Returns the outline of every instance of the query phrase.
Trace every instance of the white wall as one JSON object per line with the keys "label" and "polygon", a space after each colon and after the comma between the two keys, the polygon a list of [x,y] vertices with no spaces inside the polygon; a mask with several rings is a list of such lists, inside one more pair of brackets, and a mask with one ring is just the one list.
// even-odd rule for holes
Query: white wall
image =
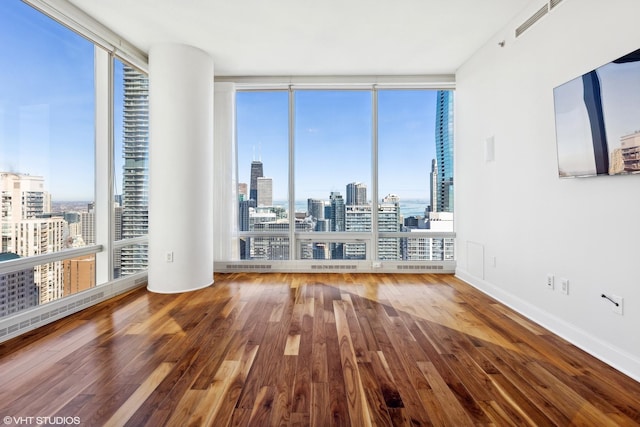
{"label": "white wall", "polygon": [[[482,48],[459,69],[456,78],[456,212],[458,276],[485,291],[634,378],[640,379],[640,237],[640,176],[626,176],[568,179],[558,179],[555,134],[553,88],[563,83],[640,47],[640,3],[636,0],[565,0],[516,40],[513,31],[545,1],[536,2]],[[624,316],[613,313],[611,303],[600,297],[603,292],[624,297]],[[495,161],[485,162],[484,142],[491,137],[495,139]],[[570,280],[570,294],[565,296],[560,290],[560,277]],[[545,287],[548,272],[556,276],[556,287],[552,292]]]}

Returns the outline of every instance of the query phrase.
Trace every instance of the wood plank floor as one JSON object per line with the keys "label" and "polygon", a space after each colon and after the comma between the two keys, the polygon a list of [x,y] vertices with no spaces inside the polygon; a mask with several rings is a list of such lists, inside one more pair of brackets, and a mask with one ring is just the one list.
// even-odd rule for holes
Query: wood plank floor
{"label": "wood plank floor", "polygon": [[216,274],[216,285],[200,291],[176,295],[159,295],[139,289],[0,345],[0,417],[73,417],[83,425],[174,426],[288,426],[446,426],[495,425],[499,426],[640,425],[640,384],[625,376],[449,275],[289,274]]}

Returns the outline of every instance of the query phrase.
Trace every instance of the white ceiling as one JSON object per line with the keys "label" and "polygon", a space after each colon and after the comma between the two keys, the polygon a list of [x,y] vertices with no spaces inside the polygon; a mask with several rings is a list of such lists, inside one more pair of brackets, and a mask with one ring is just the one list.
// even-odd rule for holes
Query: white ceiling
{"label": "white ceiling", "polygon": [[144,0],[69,0],[74,4],[146,53],[153,44],[161,42],[178,42],[198,47],[210,53],[214,60],[216,76],[398,75],[453,74],[459,66],[533,0]]}

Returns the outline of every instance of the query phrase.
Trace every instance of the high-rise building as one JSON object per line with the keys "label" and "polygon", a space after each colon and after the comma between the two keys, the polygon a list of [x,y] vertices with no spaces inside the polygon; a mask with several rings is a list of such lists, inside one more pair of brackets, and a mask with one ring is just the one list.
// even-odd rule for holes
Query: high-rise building
{"label": "high-rise building", "polygon": [[366,184],[353,182],[348,184],[346,188],[346,205],[367,205]]}
{"label": "high-rise building", "polygon": [[325,204],[324,200],[318,199],[309,198],[307,201],[307,214],[317,220],[321,220],[325,219]]}
{"label": "high-rise building", "polygon": [[261,161],[257,161],[253,160],[251,164],[250,177],[250,190],[249,199],[258,201],[258,190],[257,181],[259,177],[263,177],[263,164]]}
{"label": "high-rise building", "polygon": [[96,275],[95,268],[95,255],[86,255],[76,258],[63,260],[64,294],[66,296],[88,289],[95,286]]}
{"label": "high-rise building", "polygon": [[[35,283],[34,276],[34,268],[26,268],[26,269],[0,274],[0,318],[38,305],[39,301],[39,290]],[[0,253],[0,261],[5,261],[20,258],[19,255],[12,253]]]}
{"label": "high-rise building", "polygon": [[256,200],[244,200],[239,202],[239,221],[238,225],[239,227],[239,231],[248,231],[250,230],[249,226],[250,222],[249,217],[250,219],[250,213],[251,209],[256,207]]}
{"label": "high-rise building", "polygon": [[[45,206],[48,202],[48,197],[44,189],[44,178],[39,176],[33,176],[14,173],[0,172],[0,189],[2,196],[1,212],[2,244],[1,252],[9,252],[21,257],[25,257],[61,251],[64,247],[65,234],[69,234],[63,216],[55,217],[45,214]],[[62,265],[59,261],[36,266],[34,270],[34,282],[38,289],[39,302],[44,303],[63,297]]]}
{"label": "high-rise building", "polygon": [[430,204],[428,208],[428,212],[432,212],[436,210],[438,206],[438,175],[437,160],[432,158],[432,164],[431,168],[429,185],[430,193]]}
{"label": "high-rise building", "polygon": [[439,90],[437,93],[437,101],[435,135],[438,172],[437,179],[437,204],[432,204],[434,211],[443,212],[453,212],[454,208],[453,191],[453,142],[453,92],[449,90]]}
{"label": "high-rise building", "polygon": [[257,177],[257,206],[273,206],[272,185],[273,185],[272,178],[264,177]]}
{"label": "high-rise building", "polygon": [[[345,231],[345,204],[342,195],[338,192],[331,192],[330,197],[331,227],[331,231]],[[331,243],[331,259],[344,259],[344,245],[341,243]]]}
{"label": "high-rise building", "polygon": [[[394,194],[389,194],[383,198],[382,202],[378,207],[378,230],[381,232],[395,232],[400,231],[401,222],[400,211],[400,198]],[[400,239],[396,238],[380,238],[378,241],[378,259],[383,260],[400,260],[401,256]]]}
{"label": "high-rise building", "polygon": [[93,208],[87,212],[81,212],[80,216],[81,218],[80,222],[81,224],[81,235],[83,240],[87,245],[91,245],[95,244],[95,214]]}
{"label": "high-rise building", "polygon": [[247,184],[245,183],[238,183],[238,200],[240,201],[249,199]]}
{"label": "high-rise building", "polygon": [[344,200],[342,196],[339,192],[331,192],[330,196],[331,216],[331,231],[345,231],[345,205]]}
{"label": "high-rise building", "polygon": [[640,130],[633,133],[622,137],[621,138],[621,149],[625,172],[630,172],[635,173],[640,172]]}
{"label": "high-rise building", "polygon": [[[354,232],[370,232],[372,224],[372,209],[371,205],[347,205],[345,209],[345,231]],[[366,259],[366,244],[362,243],[346,243],[344,246],[344,259]]]}
{"label": "high-rise building", "polygon": [[[406,239],[406,245],[403,251],[403,259],[411,261],[431,261],[454,260],[454,238],[447,238],[425,237],[420,237],[411,237]],[[449,232],[453,231],[453,213],[449,212],[430,212],[426,222],[426,226],[433,231]],[[410,227],[409,232],[417,231],[420,228]]]}
{"label": "high-rise building", "polygon": [[40,176],[34,176],[8,172],[0,172],[0,191],[2,195],[2,222],[12,221],[33,218],[46,212],[45,207],[46,192],[44,190],[44,178]]}
{"label": "high-rise building", "polygon": [[[122,228],[122,239],[132,238],[148,234],[148,171],[149,121],[148,77],[135,69],[125,65],[124,70],[123,151],[124,158],[123,175]],[[132,245],[121,248],[121,275],[127,275],[132,274],[146,268],[148,263],[148,257],[146,245]]]}
{"label": "high-rise building", "polygon": [[[117,197],[114,203],[114,240],[118,241],[122,239],[122,207],[119,201],[117,201],[122,199]],[[114,277],[121,277],[121,248],[116,248],[118,249],[114,249],[113,264],[114,273]]]}
{"label": "high-rise building", "polygon": [[[65,222],[62,217],[46,217],[21,220],[7,225],[9,235],[21,237],[13,239],[9,252],[25,257],[55,252],[63,250]],[[34,281],[39,290],[40,305],[63,297],[63,274],[61,260],[39,265],[35,267]]]}
{"label": "high-rise building", "polygon": [[[238,221],[238,227],[239,231],[250,231],[250,214],[252,210],[256,207],[256,200],[239,200]],[[250,239],[241,238],[240,241],[240,259],[251,259],[249,243]]]}

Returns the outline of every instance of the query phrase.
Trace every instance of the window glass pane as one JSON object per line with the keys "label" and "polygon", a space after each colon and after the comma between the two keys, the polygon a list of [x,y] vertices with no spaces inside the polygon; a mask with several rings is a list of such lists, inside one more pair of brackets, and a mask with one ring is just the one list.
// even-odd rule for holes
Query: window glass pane
{"label": "window glass pane", "polygon": [[[94,137],[95,121],[94,46],[82,37],[21,2],[16,0],[2,1],[0,17],[0,145],[0,174],[2,245],[0,251],[7,261],[12,257],[26,257],[80,247],[95,243],[93,212],[95,180]],[[77,286],[65,286],[64,262],[59,261],[30,269],[40,304],[60,298],[80,286],[93,286],[89,281]],[[86,262],[95,270],[95,257]]]}
{"label": "window glass pane", "polygon": [[[424,230],[453,231],[453,93],[449,91],[423,90],[381,90],[378,94],[378,154],[379,203],[378,232],[410,232]],[[423,260],[446,259],[445,250],[451,245],[444,245],[442,239],[435,241],[430,238],[404,239],[381,237],[378,242],[378,258],[382,260]]]}
{"label": "window glass pane", "polygon": [[[268,91],[266,92],[238,92],[236,99],[237,130],[239,217],[238,229],[242,232],[287,233],[289,229],[288,198],[288,151],[289,145],[288,126],[288,91]],[[240,237],[240,259],[286,260],[290,258],[289,241],[286,236],[261,238],[253,237]]]}
{"label": "window glass pane", "polygon": [[[370,199],[371,159],[372,97],[370,91],[307,90],[295,92],[295,169],[296,215],[305,219],[305,231],[362,232],[371,231],[371,206]],[[351,248],[343,243],[331,243],[326,251],[332,259],[360,259],[364,251],[359,247]],[[318,254],[323,251],[313,249]]]}
{"label": "window glass pane", "polygon": [[[95,287],[96,283],[95,260],[95,254],[89,254],[57,261],[51,262],[0,274],[0,317],[8,316],[33,307]],[[10,260],[12,254],[0,254],[0,260]],[[42,277],[47,277],[50,279],[41,283],[37,281]]]}
{"label": "window glass pane", "polygon": [[[114,63],[114,174],[114,237],[116,241],[148,235],[148,154],[149,134],[148,77],[136,69],[116,59]],[[123,248],[114,250],[114,278],[135,273],[147,268],[147,259],[146,246],[129,245]]]}

